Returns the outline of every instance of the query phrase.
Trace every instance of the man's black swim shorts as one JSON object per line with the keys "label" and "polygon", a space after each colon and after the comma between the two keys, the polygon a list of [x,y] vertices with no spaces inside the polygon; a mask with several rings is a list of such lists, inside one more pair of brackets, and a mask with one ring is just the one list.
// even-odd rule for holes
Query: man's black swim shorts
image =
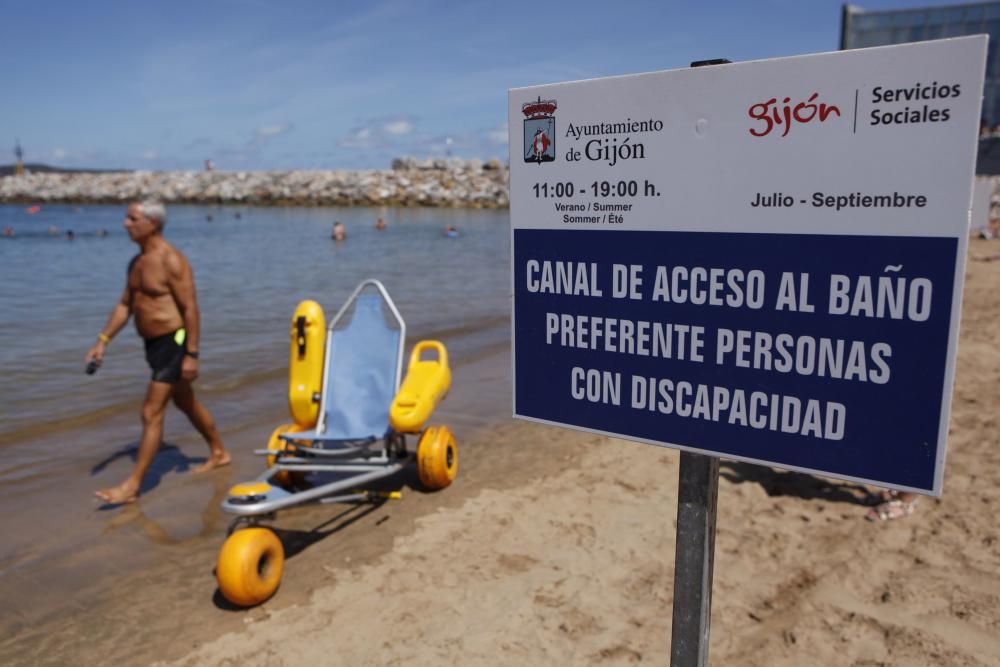
{"label": "man's black swim shorts", "polygon": [[185,351],[186,330],[182,328],[175,332],[145,340],[146,359],[152,370],[152,381],[174,384],[181,378],[181,369]]}

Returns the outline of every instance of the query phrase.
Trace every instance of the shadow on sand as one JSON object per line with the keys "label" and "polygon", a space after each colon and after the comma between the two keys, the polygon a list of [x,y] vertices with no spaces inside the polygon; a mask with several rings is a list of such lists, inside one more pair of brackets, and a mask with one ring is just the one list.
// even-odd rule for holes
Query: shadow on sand
{"label": "shadow on sand", "polygon": [[792,496],[808,500],[814,499],[867,506],[877,504],[879,496],[863,485],[858,483],[834,481],[805,473],[776,470],[765,466],[733,461],[721,461],[720,466],[720,476],[733,484],[758,483],[770,497],[785,496]]}
{"label": "shadow on sand", "polygon": [[[309,530],[292,530],[257,524],[270,529],[277,535],[283,546],[286,561],[298,555],[308,548],[330,536],[347,528],[383,506],[388,499],[375,496],[370,500],[338,506],[341,511]],[[409,490],[425,493],[418,480],[415,466],[409,465],[397,474],[357,488],[358,491],[368,491],[374,493],[384,493]],[[211,599],[218,609],[228,611],[245,611],[250,608],[235,605],[227,600],[217,587]],[[270,516],[268,520],[274,520],[276,516]],[[238,520],[233,522],[232,527],[237,525]],[[389,517],[384,517],[377,525]]]}
{"label": "shadow on sand", "polygon": [[[156,488],[167,474],[190,472],[191,466],[203,463],[208,459],[204,456],[189,457],[185,454],[174,444],[163,442],[142,483],[139,492],[140,496]],[[92,477],[101,473],[111,464],[120,459],[127,458],[134,463],[137,458],[139,442],[134,441],[123,446],[92,467],[90,473]],[[120,504],[103,503],[97,510],[103,511],[120,507]]]}

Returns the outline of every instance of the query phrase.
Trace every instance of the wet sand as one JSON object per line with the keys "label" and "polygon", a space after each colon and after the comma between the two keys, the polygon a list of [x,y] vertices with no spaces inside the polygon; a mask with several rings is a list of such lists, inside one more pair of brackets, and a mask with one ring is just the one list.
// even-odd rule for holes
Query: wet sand
{"label": "wet sand", "polygon": [[[234,467],[202,477],[170,473],[133,507],[98,513],[84,500],[94,484],[123,474],[131,462],[121,458],[82,483],[73,507],[42,509],[4,520],[15,531],[42,532],[31,525],[53,511],[72,512],[91,539],[77,551],[19,570],[15,558],[1,563],[0,594],[8,601],[0,621],[0,663],[15,665],[77,664],[262,665],[424,665],[664,664],[668,663],[678,454],[674,451],[505,419],[510,409],[509,351],[499,346],[456,368],[454,390],[438,414],[460,437],[460,472],[454,485],[433,495],[404,489],[404,499],[369,508],[310,507],[283,513],[277,525],[290,556],[281,588],[272,600],[252,610],[233,610],[217,595],[212,570],[227,522],[216,507],[228,484],[257,474],[260,463],[248,454],[263,441],[281,410],[226,435],[237,457]],[[944,665],[983,667],[1000,664],[1000,527],[994,513],[1000,505],[1000,432],[998,424],[1000,261],[969,261],[943,498],[922,498],[914,516],[885,524],[862,520],[872,491],[854,484],[723,461],[720,489],[711,653],[711,664],[756,666],[849,665],[858,667]],[[971,241],[970,257],[1000,256],[1000,241]],[[173,436],[186,456],[200,455],[200,442]],[[80,561],[90,562],[86,581],[71,575]]]}
{"label": "wet sand", "polygon": [[[113,417],[102,433],[129,435],[133,441],[111,449],[103,462],[76,456],[48,475],[59,480],[58,489],[44,483],[45,471],[19,486],[18,509],[4,523],[13,527],[0,564],[0,598],[18,601],[0,611],[0,665],[92,664],[109,658],[127,665],[146,665],[156,659],[178,656],[226,631],[244,627],[245,611],[233,609],[217,592],[213,570],[231,518],[217,509],[229,486],[258,476],[265,463],[251,452],[264,446],[273,427],[289,420],[281,406],[274,407],[274,397],[284,397],[284,378],[254,387],[247,396],[236,394],[231,400],[248,406],[239,428],[222,431],[234,465],[203,475],[188,474],[185,467],[201,461],[207,449],[178,412],[169,410],[164,442],[138,503],[104,510],[91,493],[127,475],[139,430],[134,414]],[[510,371],[509,344],[480,347],[477,352],[453,358],[453,386],[462,386],[439,407],[435,421],[448,424],[459,438],[462,471],[458,481],[444,492],[429,495],[412,489],[418,485],[412,469],[394,480],[405,497],[378,507],[302,507],[281,514],[276,524],[287,547],[289,572],[298,569],[304,576],[282,582],[281,597],[269,602],[276,608],[305,602],[317,583],[332,580],[325,568],[330,557],[357,568],[391,549],[394,537],[413,531],[414,519],[441,506],[456,506],[469,494],[491,484],[495,476],[517,482],[518,469],[531,469],[529,442],[505,452],[501,470],[476,453],[485,441],[477,435],[510,416]],[[271,396],[272,410],[260,411],[261,395]],[[72,448],[67,435],[53,446]]]}

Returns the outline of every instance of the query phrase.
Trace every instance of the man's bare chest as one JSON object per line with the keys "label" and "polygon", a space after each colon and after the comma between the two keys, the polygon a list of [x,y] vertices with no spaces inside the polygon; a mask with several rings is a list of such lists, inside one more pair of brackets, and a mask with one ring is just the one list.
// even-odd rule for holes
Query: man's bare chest
{"label": "man's bare chest", "polygon": [[170,294],[169,282],[167,273],[161,262],[150,261],[146,258],[141,258],[130,270],[128,282],[130,290],[134,296],[158,297]]}

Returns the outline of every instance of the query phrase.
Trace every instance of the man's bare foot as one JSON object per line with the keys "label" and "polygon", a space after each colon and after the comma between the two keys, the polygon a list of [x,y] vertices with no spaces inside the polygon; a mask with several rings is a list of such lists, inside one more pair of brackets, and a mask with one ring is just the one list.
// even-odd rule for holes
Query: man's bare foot
{"label": "man's bare foot", "polygon": [[228,465],[231,461],[231,457],[228,451],[223,450],[222,452],[217,454],[213,453],[203,464],[196,466],[190,470],[194,473],[203,473]]}
{"label": "man's bare foot", "polygon": [[126,504],[134,502],[138,497],[138,489],[134,487],[127,482],[118,486],[96,491],[94,495],[108,504]]}

